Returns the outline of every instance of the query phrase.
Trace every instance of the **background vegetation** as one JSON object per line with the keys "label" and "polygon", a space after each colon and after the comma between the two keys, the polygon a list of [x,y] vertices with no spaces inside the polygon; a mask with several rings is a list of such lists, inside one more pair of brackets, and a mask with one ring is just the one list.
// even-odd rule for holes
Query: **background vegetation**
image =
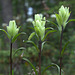
{"label": "background vegetation", "polygon": [[[20,50],[15,56],[13,62],[13,66],[15,75],[28,75],[29,72],[32,72],[32,69],[28,63],[22,60],[21,56],[24,54],[24,58],[25,57],[31,60],[31,61],[37,68],[38,64],[38,56],[34,46],[33,45],[24,43],[23,40],[27,40],[28,37],[33,30],[31,29],[32,25],[31,21],[34,19],[34,14],[39,13],[39,14],[43,14],[46,18],[48,20],[52,21],[56,23],[56,22],[55,18],[51,17],[52,14],[58,13],[58,9],[59,9],[61,5],[68,6],[70,8],[71,14],[70,18],[73,19],[75,19],[75,1],[73,0],[42,0],[0,0],[0,28],[6,29],[6,25],[7,26],[9,21],[13,19],[15,19],[17,23],[18,26],[21,26],[20,31],[25,32],[26,32],[26,35],[19,36],[15,44],[14,46],[13,44],[13,53],[17,48],[22,47],[26,47],[26,50]],[[70,42],[68,46],[65,51],[65,53],[63,59],[63,63],[62,68],[64,71],[64,75],[75,75],[75,44],[75,26],[74,24],[75,22],[72,22],[68,24],[64,32],[63,42],[63,46],[69,39],[70,41]],[[44,45],[44,49],[42,55],[42,68],[52,63],[55,63],[59,65],[59,40],[60,36],[58,31],[49,35],[48,36],[46,40],[48,42]],[[9,44],[8,39],[3,32],[0,31],[0,75],[8,75],[9,71]],[[46,71],[45,75],[56,75],[57,73],[57,69],[53,67],[51,68],[50,68]],[[46,27],[52,27],[56,29],[56,27],[48,22],[46,23]],[[33,39],[32,39],[36,44],[37,42],[36,37]]]}

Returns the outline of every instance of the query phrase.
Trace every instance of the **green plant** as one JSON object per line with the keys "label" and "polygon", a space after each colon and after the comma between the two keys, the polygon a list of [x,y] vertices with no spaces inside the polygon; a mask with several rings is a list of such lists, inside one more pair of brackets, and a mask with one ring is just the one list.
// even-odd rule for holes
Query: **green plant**
{"label": "green plant", "polygon": [[[51,21],[50,22],[51,24],[55,25],[58,29],[60,33],[60,67],[57,65],[53,63],[44,68],[42,72],[41,63],[41,56],[43,51],[43,47],[46,42],[47,42],[46,39],[47,35],[53,32],[55,32],[58,30],[55,30],[51,27],[46,27],[48,28],[45,27],[46,21],[49,22],[48,20],[44,19],[46,18],[41,15],[37,14],[35,14],[35,20],[31,23],[33,23],[33,27],[35,28],[31,28],[35,31],[31,33],[27,41],[24,41],[24,42],[33,44],[34,45],[33,48],[29,47],[30,49],[28,50],[34,49],[35,51],[34,47],[35,47],[37,52],[32,53],[34,54],[35,57],[35,54],[34,53],[38,54],[39,62],[39,69],[38,70],[40,71],[37,71],[35,66],[30,62],[31,61],[25,58],[22,59],[26,61],[31,65],[31,66],[33,69],[35,74],[38,75],[44,75],[45,71],[50,67],[55,66],[57,67],[60,74],[61,75],[62,73],[62,69],[61,71],[62,67],[61,64],[62,66],[62,60],[64,53],[65,49],[67,46],[69,42],[69,41],[65,44],[63,48],[62,47],[63,33],[65,29],[67,24],[72,21],[75,21],[75,19],[70,19],[72,20],[67,21],[70,15],[69,8],[62,6],[61,7],[59,10],[59,14],[56,14],[56,20],[58,24],[58,25]],[[7,33],[4,29],[0,29],[1,31],[5,32],[8,37],[10,41],[10,75],[11,75],[15,74],[11,71],[13,71],[12,68],[12,63],[13,59],[12,54],[12,45],[20,34],[26,34],[24,33],[18,33],[19,29],[19,27],[18,29],[14,20],[9,22],[9,26],[7,26]],[[26,49],[22,47],[18,49],[14,52],[13,56],[20,50]],[[36,39],[36,45],[35,42],[31,41],[32,38],[33,40],[35,35]]]}
{"label": "green plant", "polygon": [[[35,46],[35,47],[38,52],[39,60],[39,72],[37,73],[36,69],[28,59],[24,58],[23,59],[28,62],[30,62],[28,63],[32,66],[34,70],[36,75],[43,75],[44,73],[49,67],[54,66],[56,66],[59,70],[59,68],[56,64],[52,64],[48,66],[41,72],[41,54],[43,50],[43,47],[46,41],[44,41],[49,33],[51,33],[57,31],[50,27],[46,28],[45,27],[45,22],[46,24],[45,16],[43,19],[43,16],[38,14],[35,14],[35,20],[32,22],[34,27],[35,32],[31,33],[31,34],[28,39],[29,40],[24,42],[31,43]],[[31,40],[34,35],[37,37],[38,46],[32,41]],[[46,30],[49,30],[46,34],[45,33]]]}
{"label": "green plant", "polygon": [[9,26],[7,26],[7,33],[4,29],[0,29],[1,31],[5,32],[10,41],[10,75],[12,75],[12,60],[13,62],[12,55],[12,44],[16,41],[17,37],[21,34],[25,34],[23,33],[18,33],[19,29],[20,28],[17,28],[16,22],[14,20],[9,22]]}
{"label": "green plant", "polygon": [[66,48],[69,42],[70,41],[67,42],[63,48],[62,50],[62,46],[63,34],[64,30],[67,24],[72,21],[75,21],[75,19],[72,19],[67,22],[68,19],[70,15],[69,8],[68,6],[68,8],[63,6],[63,4],[59,10],[59,14],[56,14],[56,18],[58,25],[58,29],[60,32],[60,75],[61,75],[61,72],[62,60],[65,48]]}

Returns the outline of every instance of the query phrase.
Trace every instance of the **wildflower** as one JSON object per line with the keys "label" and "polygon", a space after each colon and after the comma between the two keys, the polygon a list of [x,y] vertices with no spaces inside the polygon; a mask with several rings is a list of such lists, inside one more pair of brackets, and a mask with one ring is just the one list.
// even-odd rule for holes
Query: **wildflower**
{"label": "wildflower", "polygon": [[9,37],[9,39],[12,39],[17,33],[18,35],[19,28],[17,28],[16,22],[14,20],[9,22],[9,26],[7,26],[7,30]]}
{"label": "wildflower", "polygon": [[56,14],[56,19],[59,26],[59,30],[61,31],[61,27],[62,25],[64,29],[65,29],[67,22],[68,19],[70,15],[69,8],[70,7],[64,7],[63,4],[59,10],[59,14]]}
{"label": "wildflower", "polygon": [[45,17],[41,16],[43,15],[36,14],[35,16],[35,20],[32,22],[36,33],[41,39],[42,40],[43,40],[45,33],[45,26],[46,20],[45,22]]}

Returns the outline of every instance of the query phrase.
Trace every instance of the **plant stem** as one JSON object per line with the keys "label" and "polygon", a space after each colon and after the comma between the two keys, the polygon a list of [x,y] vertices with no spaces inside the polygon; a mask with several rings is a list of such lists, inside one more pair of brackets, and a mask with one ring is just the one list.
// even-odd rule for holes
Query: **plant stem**
{"label": "plant stem", "polygon": [[61,70],[62,60],[61,53],[62,49],[62,45],[63,35],[63,27],[62,25],[62,29],[60,37],[60,75],[61,75]]}
{"label": "plant stem", "polygon": [[10,39],[10,75],[12,75],[12,43]]}
{"label": "plant stem", "polygon": [[42,42],[43,41],[39,40],[39,51],[40,49],[39,54],[39,75],[41,75],[41,46]]}

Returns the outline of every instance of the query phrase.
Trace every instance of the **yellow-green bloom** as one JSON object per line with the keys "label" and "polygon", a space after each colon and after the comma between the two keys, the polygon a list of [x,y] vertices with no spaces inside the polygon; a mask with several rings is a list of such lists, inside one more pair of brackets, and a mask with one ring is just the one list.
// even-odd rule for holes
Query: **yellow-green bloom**
{"label": "yellow-green bloom", "polygon": [[63,28],[65,29],[67,22],[68,19],[70,15],[69,8],[70,7],[64,7],[63,4],[59,10],[59,14],[56,14],[56,19],[59,26],[59,30],[61,31],[61,26],[65,27]]}
{"label": "yellow-green bloom", "polygon": [[35,20],[32,22],[36,33],[41,39],[42,40],[43,40],[45,33],[45,26],[46,20],[45,22],[45,17],[41,16],[43,15],[35,14]]}
{"label": "yellow-green bloom", "polygon": [[15,21],[16,20],[13,20],[9,22],[9,26],[7,26],[7,32],[9,36],[9,39],[13,38],[17,33],[18,35],[19,27],[18,29]]}

